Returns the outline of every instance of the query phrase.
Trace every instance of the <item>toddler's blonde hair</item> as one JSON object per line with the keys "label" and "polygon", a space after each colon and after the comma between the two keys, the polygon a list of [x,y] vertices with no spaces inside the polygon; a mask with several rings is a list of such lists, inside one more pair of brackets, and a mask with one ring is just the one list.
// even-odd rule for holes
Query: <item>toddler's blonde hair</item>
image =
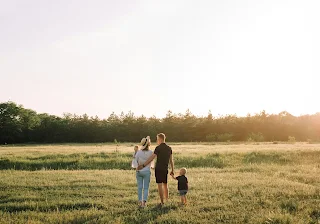
{"label": "toddler's blonde hair", "polygon": [[186,168],[182,168],[179,170],[181,170],[183,175],[185,175],[187,173],[187,169]]}

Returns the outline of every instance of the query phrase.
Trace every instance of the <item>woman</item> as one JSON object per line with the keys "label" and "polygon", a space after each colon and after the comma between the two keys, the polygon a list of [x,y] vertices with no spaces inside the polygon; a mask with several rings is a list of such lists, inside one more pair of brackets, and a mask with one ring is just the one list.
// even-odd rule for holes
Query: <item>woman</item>
{"label": "woman", "polygon": [[[138,194],[139,206],[143,208],[144,207],[146,206],[147,198],[148,200],[149,189],[150,179],[151,173],[150,168],[153,167],[153,164],[149,164],[149,165],[144,167],[143,169],[139,170],[136,171],[136,175],[138,190]],[[136,153],[135,158],[135,164],[137,164],[137,166],[141,165],[148,160],[148,159],[153,153],[149,148],[151,144],[150,138],[149,136],[147,137],[142,139],[141,141],[141,145],[140,150]]]}

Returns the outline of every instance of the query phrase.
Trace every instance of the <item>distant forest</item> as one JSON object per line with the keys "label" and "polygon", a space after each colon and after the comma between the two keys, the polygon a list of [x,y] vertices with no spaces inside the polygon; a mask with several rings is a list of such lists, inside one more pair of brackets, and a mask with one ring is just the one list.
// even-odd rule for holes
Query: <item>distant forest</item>
{"label": "distant forest", "polygon": [[157,133],[163,132],[167,135],[168,141],[175,142],[217,142],[240,141],[320,141],[320,113],[310,115],[294,116],[285,111],[278,114],[268,114],[264,111],[253,115],[248,114],[246,117],[239,117],[235,115],[228,115],[215,117],[209,112],[207,116],[203,117],[194,116],[189,110],[184,114],[174,114],[169,110],[165,118],[160,119],[155,117],[136,116],[131,112],[124,114],[117,115],[113,112],[107,119],[100,119],[97,117],[90,117],[85,114],[80,116],[69,114],[65,114],[61,117],[47,114],[39,114],[35,111],[24,107],[13,102],[5,102],[0,104],[0,144],[35,143],[87,143],[110,142],[137,142],[143,137],[149,135],[154,139]]}

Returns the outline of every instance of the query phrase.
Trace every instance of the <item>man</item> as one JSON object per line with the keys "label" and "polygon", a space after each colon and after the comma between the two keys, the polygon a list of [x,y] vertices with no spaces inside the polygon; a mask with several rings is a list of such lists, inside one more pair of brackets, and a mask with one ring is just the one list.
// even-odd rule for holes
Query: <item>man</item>
{"label": "man", "polygon": [[174,175],[174,165],[173,160],[172,151],[171,147],[166,144],[165,141],[166,137],[165,134],[161,133],[157,135],[157,142],[158,146],[156,147],[154,152],[146,162],[138,167],[138,170],[142,169],[150,163],[156,158],[157,158],[156,166],[155,168],[155,172],[156,182],[158,186],[158,190],[161,202],[160,206],[164,205],[164,199],[168,200],[168,187],[167,183],[168,175],[168,165],[170,161],[171,171],[170,175]]}

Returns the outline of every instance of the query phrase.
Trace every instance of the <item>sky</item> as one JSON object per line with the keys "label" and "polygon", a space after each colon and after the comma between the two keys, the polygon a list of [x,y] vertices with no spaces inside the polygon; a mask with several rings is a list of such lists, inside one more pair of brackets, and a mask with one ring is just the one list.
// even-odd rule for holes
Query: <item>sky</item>
{"label": "sky", "polygon": [[278,113],[285,110],[295,115],[312,114],[320,111],[318,102],[320,94],[320,31],[319,27],[320,15],[320,0],[198,0],[155,1],[145,0],[54,0],[0,0],[0,102],[12,101],[42,113],[61,115],[66,112],[81,115],[85,113],[91,116],[107,117],[113,112],[118,113],[131,111],[137,115],[164,117],[168,110],[178,113],[184,113],[188,108],[194,115],[206,116],[209,110],[215,115],[236,114],[243,117],[248,113],[258,113],[263,110],[269,113]]}

